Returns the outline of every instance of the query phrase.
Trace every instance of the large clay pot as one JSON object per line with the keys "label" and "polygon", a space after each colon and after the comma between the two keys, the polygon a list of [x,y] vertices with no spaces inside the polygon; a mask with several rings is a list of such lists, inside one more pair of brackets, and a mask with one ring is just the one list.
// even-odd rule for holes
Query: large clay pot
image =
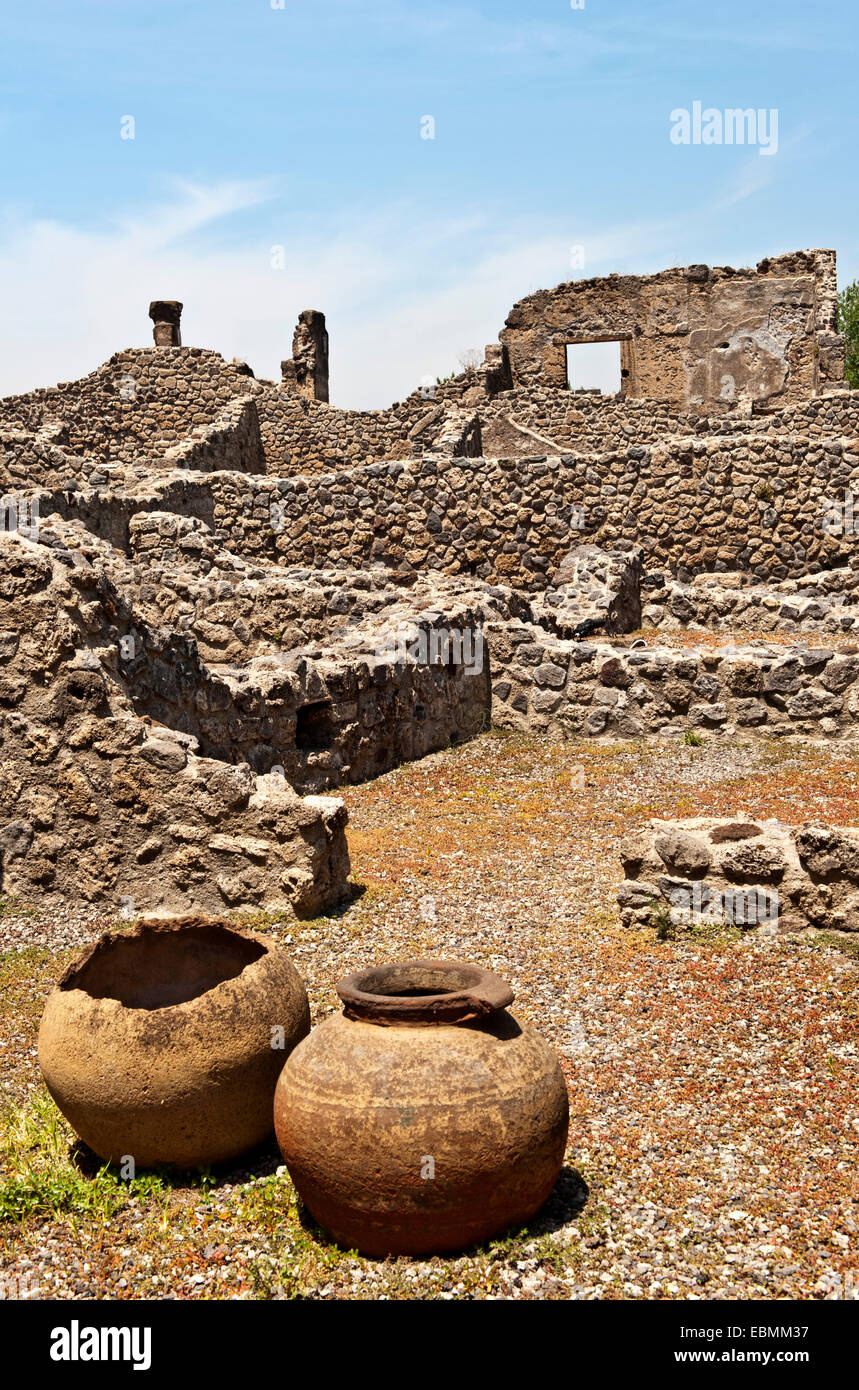
{"label": "large clay pot", "polygon": [[375,967],[341,981],[338,988],[345,1010],[321,1024],[292,1053],[281,1074],[275,1096],[275,1126],[279,1145],[298,1191],[316,1221],[342,1245],[371,1255],[440,1253],[464,1248],[528,1220],[545,1201],[559,1176],[568,1130],[568,1098],[557,1058],[536,1031],[521,1025],[505,1010],[514,994],[500,977],[465,963],[427,960]]}
{"label": "large clay pot", "polygon": [[273,1091],[286,1054],[309,1031],[309,1007],[303,982],[274,940],[239,928],[215,918],[187,917],[168,922],[146,922],[126,933],[104,936],[67,969],[47,1001],[39,1032],[39,1061],[48,1089],[78,1135],[103,1159],[118,1162],[130,1155],[139,1168],[165,1163],[184,1168],[213,1165],[229,1160],[263,1141],[271,1131]]}

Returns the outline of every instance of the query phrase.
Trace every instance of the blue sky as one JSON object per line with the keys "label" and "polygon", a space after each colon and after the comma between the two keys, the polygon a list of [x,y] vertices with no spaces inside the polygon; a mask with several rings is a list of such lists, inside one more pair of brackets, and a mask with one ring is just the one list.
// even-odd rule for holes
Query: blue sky
{"label": "blue sky", "polygon": [[[495,339],[512,302],[535,289],[585,275],[649,271],[694,261],[741,266],[782,250],[835,246],[841,284],[859,277],[856,157],[857,7],[854,0],[698,3],[694,0],[588,0],[577,10],[566,0],[482,0],[460,4],[386,0],[203,0],[47,0],[25,7],[0,0],[0,285],[5,330],[0,348],[0,394],[83,374],[120,347],[151,342],[147,306],[153,296],[184,300],[183,341],[247,358],[259,375],[278,377],[299,309],[315,306],[327,313],[332,350],[332,400],[339,405],[386,406],[425,379],[457,370],[459,354]],[[769,157],[750,145],[677,146],[669,140],[672,110],[702,105],[778,110],[778,151]],[[122,117],[134,117],[134,139],[121,139]],[[425,116],[435,121],[435,139],[420,138]]]}

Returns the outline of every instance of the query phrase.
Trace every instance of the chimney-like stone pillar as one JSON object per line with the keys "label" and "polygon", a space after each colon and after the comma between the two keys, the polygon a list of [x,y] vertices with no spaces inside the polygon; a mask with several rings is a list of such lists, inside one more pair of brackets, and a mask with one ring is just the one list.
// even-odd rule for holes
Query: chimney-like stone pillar
{"label": "chimney-like stone pillar", "polygon": [[325,314],[316,310],[305,310],[300,314],[293,338],[292,357],[281,363],[283,385],[310,399],[329,402],[329,340],[325,325]]}
{"label": "chimney-like stone pillar", "polygon": [[180,321],[183,305],[180,301],[151,301],[149,308],[149,315],[154,324],[153,334],[155,345],[159,347],[181,346]]}

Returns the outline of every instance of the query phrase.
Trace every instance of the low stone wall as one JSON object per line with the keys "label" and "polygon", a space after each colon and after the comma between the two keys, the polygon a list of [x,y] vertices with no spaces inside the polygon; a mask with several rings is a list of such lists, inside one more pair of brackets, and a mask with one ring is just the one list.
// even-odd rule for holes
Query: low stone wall
{"label": "low stone wall", "polygon": [[743,631],[764,634],[770,632],[814,632],[840,634],[859,631],[859,569],[842,567],[774,585],[749,585],[745,575],[697,576],[691,584],[682,584],[665,576],[648,576],[641,625],[646,629],[695,629]]}
{"label": "low stone wall", "polygon": [[748,647],[681,649],[556,640],[527,623],[488,623],[485,630],[493,669],[492,724],[521,730],[542,729],[556,737],[634,737],[679,734],[691,729],[705,735],[751,732],[776,737],[795,735],[832,738],[853,735],[859,715],[859,654],[838,654],[827,647]]}
{"label": "low stone wall", "polygon": [[70,454],[64,445],[65,433],[63,427],[55,422],[32,434],[20,429],[0,428],[0,491],[22,496],[35,488],[70,490],[87,486],[93,477],[97,480],[101,476],[99,466],[89,457]]}
{"label": "low stone wall", "polygon": [[697,818],[675,822],[653,820],[621,843],[620,851],[626,876],[617,895],[621,919],[625,926],[653,926],[662,931],[707,922],[793,932],[811,927],[842,931],[859,931],[859,830],[809,822],[794,828],[773,820],[760,821]]}
{"label": "low stone wall", "polygon": [[147,622],[193,636],[203,662],[239,664],[259,655],[281,655],[354,635],[358,624],[390,612],[420,613],[429,607],[447,613],[468,603],[479,617],[532,617],[532,608],[525,596],[499,587],[490,592],[479,582],[388,570],[384,567],[355,571],[281,569],[248,561],[221,548],[203,522],[169,513],[145,512],[132,517],[129,527],[131,560],[123,564],[120,556],[73,524],[52,519],[43,526],[43,538],[54,534],[109,567],[120,589]]}
{"label": "low stone wall", "polygon": [[[249,376],[243,364],[226,362],[218,353],[197,348],[169,348],[124,350],[83,379],[0,400],[0,447],[5,434],[16,434],[28,485],[56,486],[56,472],[82,483],[102,466],[144,464],[151,474],[179,467],[209,470],[217,468],[291,476],[359,466],[381,459],[409,457],[414,428],[422,421],[421,445],[434,445],[438,436],[455,428],[448,423],[467,395],[472,398],[471,424],[465,433],[463,452],[479,453],[479,431],[472,405],[487,398],[480,374],[472,372],[416,392],[385,410],[367,411],[342,410],[276,384]],[[54,460],[32,446],[53,432],[69,458]]]}
{"label": "low stone wall", "polygon": [[275,476],[312,475],[367,465],[382,460],[405,459],[431,449],[450,454],[474,456],[481,453],[479,416],[476,409],[488,401],[485,374],[471,371],[411,393],[405,400],[383,410],[367,411],[345,410],[281,389],[273,389],[269,383],[252,383],[256,398],[268,474]]}
{"label": "low stone wall", "polygon": [[313,475],[335,468],[346,468],[379,459],[408,457],[408,434],[416,416],[404,405],[385,411],[348,411],[283,390],[262,388],[257,395],[261,434],[269,474],[282,477],[300,473]]}
{"label": "low stone wall", "polygon": [[[92,564],[78,551],[44,546],[15,537],[3,537],[4,555],[10,566],[20,555],[30,556],[38,572],[45,574],[56,600],[73,611],[86,634],[90,657],[130,711],[191,738],[200,755],[229,763],[245,762],[258,774],[279,766],[288,784],[305,793],[359,781],[478,733],[486,725],[489,706],[489,671],[477,633],[477,616],[467,605],[452,603],[442,611],[414,612],[408,601],[387,606],[382,614],[351,625],[337,642],[210,668],[201,660],[194,633],[156,625],[122,591],[123,572],[94,555]],[[0,698],[16,710],[27,693],[26,669],[16,678],[11,667]],[[405,652],[405,635],[429,634],[424,655]],[[458,646],[432,640],[432,634],[457,634]]]}
{"label": "low stone wall", "polygon": [[[128,468],[104,466],[102,472],[90,476],[86,485],[48,489],[33,489],[29,496],[36,502],[42,520],[55,518],[81,525],[95,537],[102,539],[119,552],[130,554],[130,529],[134,520],[150,513],[173,513],[177,518],[202,522],[211,532],[214,509],[214,500],[208,474],[181,470],[165,475],[150,475]],[[239,478],[244,475],[226,475]]]}
{"label": "low stone wall", "polygon": [[[859,393],[844,389],[778,411],[748,415],[726,402],[722,412],[703,414],[678,410],[667,401],[606,396],[595,392],[576,392],[537,385],[504,392],[479,407],[486,453],[507,452],[508,448],[495,449],[496,438],[508,445],[512,437],[506,424],[510,421],[555,443],[556,450],[589,453],[623,450],[631,445],[653,445],[673,436],[683,438],[722,436],[763,436],[798,435],[811,440],[859,435]],[[523,457],[533,453],[533,442],[524,434],[515,452]]]}
{"label": "low stone wall", "polygon": [[[195,736],[203,755],[229,762],[244,762],[260,773],[279,767],[288,784],[304,794],[364,780],[476,734],[488,726],[489,674],[472,614],[455,610],[427,623],[403,610],[349,631],[349,640],[310,649],[308,653],[254,658],[241,666],[208,668],[200,662],[194,638],[153,630],[131,615],[127,627],[133,639],[129,657],[120,655],[115,665],[137,713]],[[395,650],[397,636],[418,629],[452,632],[465,639],[465,656],[439,642],[436,654],[411,660]]]}

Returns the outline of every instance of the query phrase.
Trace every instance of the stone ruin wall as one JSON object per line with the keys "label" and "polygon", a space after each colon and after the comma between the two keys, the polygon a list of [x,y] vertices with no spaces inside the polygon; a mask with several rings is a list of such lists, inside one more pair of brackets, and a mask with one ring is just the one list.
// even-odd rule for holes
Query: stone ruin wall
{"label": "stone ruin wall", "polygon": [[859,830],[811,822],[792,827],[775,820],[745,821],[702,817],[673,822],[652,819],[643,829],[621,841],[620,852],[626,876],[617,895],[622,923],[631,927],[653,925],[658,916],[681,927],[711,920],[723,922],[726,902],[730,904],[730,920],[771,931],[794,932],[813,927],[826,930],[855,931],[859,925]]}
{"label": "stone ruin wall", "polygon": [[754,270],[698,265],[647,276],[620,276],[571,282],[529,296],[515,304],[499,337],[509,359],[514,384],[564,387],[567,379],[566,346],[578,342],[620,340],[623,395],[666,400],[678,409],[725,410],[727,390],[730,402],[784,404],[802,400],[843,382],[844,348],[836,329],[837,285],[834,252],[817,250],[789,254],[761,261]]}
{"label": "stone ruin wall", "polygon": [[548,387],[519,388],[485,403],[479,410],[485,451],[488,455],[513,453],[523,458],[554,445],[554,451],[605,452],[622,449],[631,444],[653,444],[670,437],[798,434],[811,439],[859,433],[859,394],[844,389],[768,413],[716,415],[677,411],[668,402],[603,396],[595,392],[571,392]]}
{"label": "stone ruin wall", "polygon": [[229,364],[217,353],[196,347],[123,350],[85,379],[0,400],[0,445],[9,454],[26,445],[24,463],[39,467],[32,449],[37,440],[50,441],[70,458],[65,473],[88,475],[100,465],[144,466],[149,473],[178,467],[233,468],[282,476],[354,466],[380,458],[409,458],[414,438],[432,439],[444,424],[447,406],[455,406],[472,387],[473,373],[433,389],[432,397],[418,391],[386,410],[368,411],[340,410],[314,398],[248,375],[241,364]]}
{"label": "stone ruin wall", "polygon": [[59,421],[64,429],[57,442],[69,452],[95,463],[145,463],[156,471],[167,449],[188,439],[195,429],[207,430],[220,412],[232,407],[236,396],[248,396],[250,379],[215,352],[191,346],[159,349],[130,349],[114,354],[107,363],[80,380],[8,398],[0,402],[0,427],[34,431]]}
{"label": "stone ruin wall", "polygon": [[[159,371],[150,351],[122,353],[85,381],[78,394],[70,387],[0,402],[0,485],[9,490],[35,485],[74,488],[115,474],[121,465],[147,476],[177,469],[242,471],[286,477],[362,467],[369,460],[406,460],[438,445],[442,451],[473,455],[463,422],[476,421],[485,452],[526,459],[554,447],[582,454],[615,453],[630,446],[696,436],[702,439],[792,435],[813,440],[859,434],[859,398],[848,390],[817,398],[760,418],[705,416],[675,411],[664,402],[630,401],[544,389],[518,390],[462,408],[476,389],[462,380],[444,384],[448,394],[429,401],[418,393],[386,413],[342,411],[237,375],[214,353],[195,360],[196,349],[173,349],[188,356],[187,361]],[[212,388],[214,419],[189,408],[201,375],[218,383]],[[141,359],[148,388],[139,399],[122,399],[117,392]],[[181,379],[187,388],[173,403],[171,380]]]}
{"label": "stone ruin wall", "polygon": [[69,489],[50,459],[45,489],[37,489],[42,512],[77,518],[127,552],[130,518],[140,511],[172,511],[201,519],[214,530],[217,540],[239,555],[312,568],[356,568],[379,563],[395,570],[436,569],[529,588],[542,588],[572,543],[588,539],[610,549],[620,544],[642,546],[647,569],[669,568],[681,581],[701,572],[743,569],[756,579],[780,580],[849,562],[850,538],[827,534],[822,525],[828,501],[859,487],[859,436],[741,435],[677,440],[596,455],[493,459],[435,453],[407,461],[383,462],[323,475],[282,479],[235,472],[186,470],[124,490],[106,475]]}
{"label": "stone ruin wall", "polygon": [[131,905],[131,914],[243,905],[315,915],[344,898],[349,867],[343,804],[331,798],[300,798],[285,779],[258,777],[248,764],[233,765],[201,757],[193,737],[136,715],[120,680],[94,655],[100,639],[118,653],[123,619],[109,585],[70,551],[50,550],[18,536],[0,535],[0,736],[4,780],[0,835],[0,892],[28,899],[34,894]]}
{"label": "stone ruin wall", "polygon": [[[376,774],[495,725],[567,738],[623,738],[702,731],[850,739],[859,718],[859,656],[821,644],[820,634],[853,631],[859,623],[852,536],[827,535],[821,523],[827,502],[857,488],[859,397],[842,389],[843,345],[834,334],[834,255],[815,251],[762,263],[754,273],[697,268],[558,287],[518,304],[483,365],[382,411],[340,411],[327,404],[327,333],[317,310],[302,316],[281,384],[256,380],[244,364],[180,344],[178,303],[155,302],[156,348],[124,351],[84,380],[0,402],[0,490],[39,499],[41,539],[0,536],[0,740],[13,775],[13,800],[0,818],[0,890],[113,898],[131,883],[146,910],[286,905],[321,912],[347,891],[342,805],[315,793]],[[648,647],[617,639],[574,640],[577,622],[607,619],[607,633],[648,625],[752,625],[766,618],[817,636],[791,646]],[[627,332],[625,396],[570,393],[557,378],[570,332],[614,337]],[[485,664],[390,660],[384,650],[392,630],[444,634],[450,629],[485,638]],[[618,614],[567,558],[586,541],[591,568],[611,571]],[[737,405],[712,397],[717,372],[739,372]]]}
{"label": "stone ruin wall", "polygon": [[682,735],[689,729],[705,733],[757,733],[769,737],[853,738],[859,716],[859,655],[843,655],[822,644],[765,648],[739,646],[730,651],[691,647],[683,650],[656,646],[628,649],[599,642],[562,641],[528,624],[489,624],[485,631],[494,671],[492,721],[497,727],[542,731],[555,738],[638,738],[650,735]]}
{"label": "stone ruin wall", "polygon": [[277,480],[216,472],[194,481],[198,499],[210,500],[212,524],[219,540],[238,554],[293,566],[356,568],[378,563],[397,569],[433,569],[526,588],[544,588],[571,544],[587,539],[606,547],[641,545],[647,567],[668,567],[682,577],[706,571],[744,569],[758,578],[777,579],[849,562],[850,539],[827,534],[821,527],[827,500],[858,483],[859,437],[810,441],[803,437],[740,436],[730,439],[693,439],[593,456],[563,455],[555,458],[499,459],[427,456],[409,462],[395,461],[314,477]]}

